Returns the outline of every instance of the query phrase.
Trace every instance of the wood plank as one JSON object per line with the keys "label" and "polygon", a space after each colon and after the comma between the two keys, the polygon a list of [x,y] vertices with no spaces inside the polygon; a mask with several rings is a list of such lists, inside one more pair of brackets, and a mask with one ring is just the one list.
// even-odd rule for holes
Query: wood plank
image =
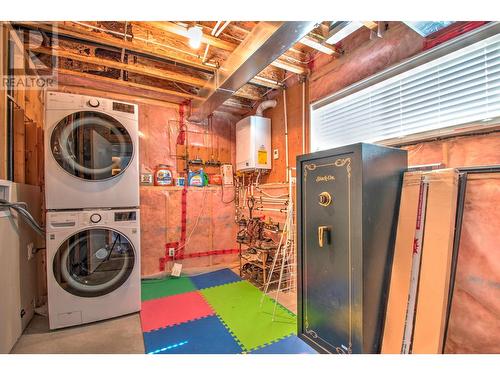
{"label": "wood plank", "polygon": [[403,179],[403,183],[400,204],[394,252],[385,321],[381,351],[382,354],[400,354],[402,348],[410,285],[412,262],[420,192],[420,185],[423,172],[418,171],[414,172],[405,172]]}
{"label": "wood plank", "polygon": [[[102,32],[100,34],[90,31],[85,31],[81,29],[70,28],[57,22],[57,34],[105,46],[117,48],[122,48],[132,52],[135,52],[149,56],[153,58],[162,58],[167,60],[181,63],[188,66],[202,69],[206,71],[215,71],[215,68],[203,64],[198,58],[181,54],[179,52],[167,51],[166,47],[162,48],[152,43],[147,43],[136,40],[128,41],[109,36]],[[15,22],[14,24],[23,26],[32,29],[38,29],[49,32],[54,32],[54,27],[45,23],[33,22]]]}
{"label": "wood plank", "polygon": [[37,143],[37,124],[34,122],[27,122],[25,125],[25,159],[25,183],[32,185],[39,185],[39,174],[40,172],[38,168],[39,167],[38,158],[39,153],[38,150],[39,145]]}
{"label": "wood plank", "polygon": [[[162,22],[148,21],[147,24],[163,32],[182,37],[186,43],[189,39],[187,33],[187,29],[173,22]],[[222,40],[209,34],[203,33],[201,40],[202,44],[210,44],[210,46],[232,52],[238,46],[237,44]]]}
{"label": "wood plank", "polygon": [[71,75],[83,78],[91,79],[102,82],[116,84],[114,85],[130,88],[137,88],[168,95],[173,95],[187,99],[198,99],[195,95],[185,93],[156,87],[132,82],[124,81],[112,78],[104,77],[88,73],[80,72],[75,71],[66,69],[57,69],[57,72],[62,74]]}
{"label": "wood plank", "polygon": [[304,74],[307,72],[307,68],[305,68],[301,66],[289,63],[280,59],[278,59],[271,63],[271,65],[290,72],[297,74]]}
{"label": "wood plank", "polygon": [[378,23],[374,21],[363,21],[364,26],[372,30],[374,30],[378,29]]}
{"label": "wood plank", "polygon": [[[39,126],[37,126],[36,130],[37,142],[36,140],[37,146],[37,158],[38,180],[37,185],[42,186],[44,186],[44,154],[43,131],[43,127]],[[44,218],[44,215],[41,216]]]}
{"label": "wood plank", "polygon": [[25,183],[26,157],[25,137],[26,135],[24,109],[15,108],[13,115],[13,152],[14,172],[13,181],[19,183]]}
{"label": "wood plank", "polygon": [[[7,91],[2,87],[0,90],[0,179],[7,179]],[[0,75],[5,76],[7,65],[7,53],[6,49],[8,37],[8,31],[4,24],[5,23],[0,23]]]}
{"label": "wood plank", "polygon": [[443,351],[450,283],[451,265],[455,228],[458,187],[458,172],[453,169],[444,169],[426,173],[429,180],[429,188],[424,231],[424,238],[416,309],[412,350],[412,354],[442,354]]}
{"label": "wood plank", "polygon": [[[160,30],[173,34],[184,37],[186,42],[188,41],[187,34],[187,30],[181,26],[175,24],[171,22],[147,22],[147,24],[152,26]],[[235,50],[238,44],[227,42],[213,36],[205,34],[203,34],[202,43],[210,43],[210,45],[231,52]],[[293,64],[282,59],[278,59],[271,63],[271,65],[278,67],[294,73],[303,74],[307,71],[304,68],[297,64]]]}
{"label": "wood plank", "polygon": [[57,48],[38,47],[32,51],[41,53],[79,61],[91,64],[99,65],[111,68],[123,70],[156,78],[163,79],[186,84],[197,87],[202,87],[207,81],[203,79],[162,69],[155,68],[140,64],[129,64],[93,56],[85,55]]}
{"label": "wood plank", "polygon": [[330,45],[326,45],[322,44],[314,38],[310,37],[311,36],[306,36],[298,43],[300,43],[316,50],[329,55],[338,54],[339,54],[335,47]]}

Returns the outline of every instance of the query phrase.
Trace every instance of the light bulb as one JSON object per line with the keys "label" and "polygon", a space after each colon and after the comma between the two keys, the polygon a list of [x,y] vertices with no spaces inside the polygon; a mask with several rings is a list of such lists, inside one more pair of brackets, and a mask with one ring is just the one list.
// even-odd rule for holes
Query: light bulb
{"label": "light bulb", "polygon": [[201,44],[201,40],[203,33],[201,28],[197,26],[192,26],[187,29],[187,34],[189,39],[189,43],[190,47],[194,49],[198,49],[199,48]]}

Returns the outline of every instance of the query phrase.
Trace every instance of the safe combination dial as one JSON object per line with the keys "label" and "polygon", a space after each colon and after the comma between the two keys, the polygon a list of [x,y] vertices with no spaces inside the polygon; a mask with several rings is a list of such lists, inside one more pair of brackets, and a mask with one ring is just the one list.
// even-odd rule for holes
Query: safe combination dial
{"label": "safe combination dial", "polygon": [[332,202],[332,198],[329,192],[323,192],[319,194],[319,203],[320,205],[325,207],[330,205]]}

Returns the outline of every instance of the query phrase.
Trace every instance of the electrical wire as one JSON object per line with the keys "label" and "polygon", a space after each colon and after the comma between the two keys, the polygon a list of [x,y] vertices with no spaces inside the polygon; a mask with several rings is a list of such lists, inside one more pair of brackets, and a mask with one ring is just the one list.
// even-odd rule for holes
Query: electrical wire
{"label": "electrical wire", "polygon": [[194,225],[186,240],[183,245],[176,248],[176,252],[177,251],[186,247],[195,231],[198,225],[200,219],[203,213],[204,208],[205,206],[207,190],[205,186],[204,189],[202,200],[202,206],[196,220]]}
{"label": "electrical wire", "polygon": [[36,233],[42,237],[45,237],[45,231],[42,226],[38,224],[38,223],[29,212],[27,209],[27,204],[24,202],[9,202],[3,199],[0,199],[0,207],[4,207],[17,212],[20,216]]}

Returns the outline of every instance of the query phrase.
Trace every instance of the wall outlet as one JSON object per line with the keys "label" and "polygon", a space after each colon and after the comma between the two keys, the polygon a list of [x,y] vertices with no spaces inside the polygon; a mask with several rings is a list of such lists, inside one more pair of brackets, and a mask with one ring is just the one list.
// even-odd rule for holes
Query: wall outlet
{"label": "wall outlet", "polygon": [[175,248],[171,248],[173,247],[169,248],[169,256],[173,257],[174,255],[175,257]]}
{"label": "wall outlet", "polygon": [[279,151],[278,149],[274,149],[273,152],[273,159],[279,159]]}
{"label": "wall outlet", "polygon": [[31,242],[27,245],[28,258],[26,259],[31,260],[33,258],[34,254],[34,244],[35,243]]}

